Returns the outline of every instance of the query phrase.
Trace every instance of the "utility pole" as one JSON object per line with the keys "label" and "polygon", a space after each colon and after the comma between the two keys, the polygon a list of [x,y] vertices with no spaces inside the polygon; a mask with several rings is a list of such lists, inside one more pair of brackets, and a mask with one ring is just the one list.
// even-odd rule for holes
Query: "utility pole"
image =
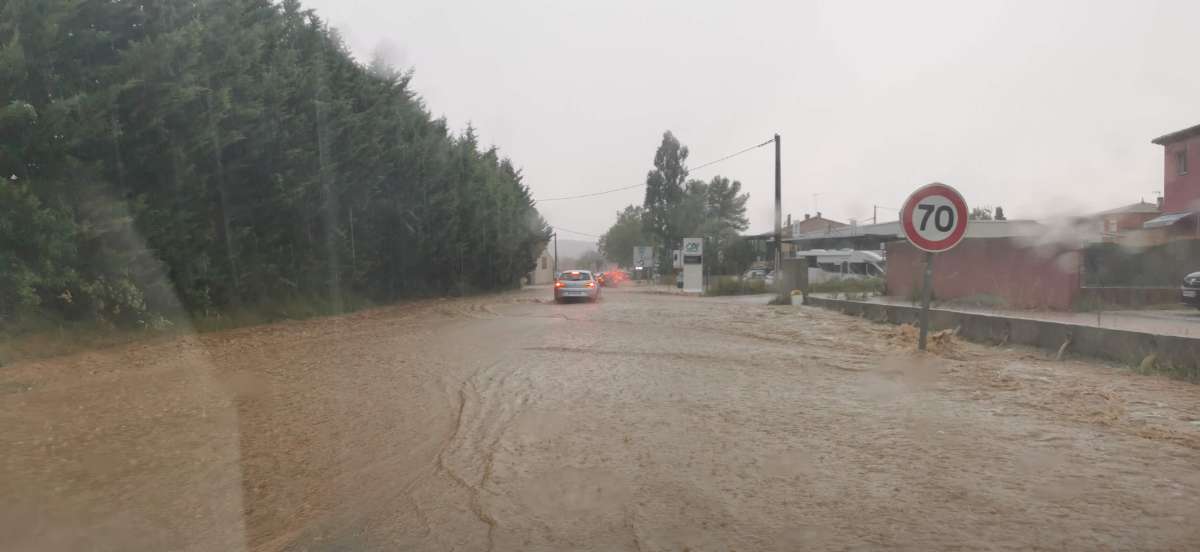
{"label": "utility pole", "polygon": [[553,278],[557,279],[559,272],[558,262],[557,241],[557,233],[553,233],[552,236],[554,243],[554,249],[553,272]]}
{"label": "utility pole", "polygon": [[878,207],[879,206],[875,205],[873,206],[873,210],[872,225],[877,224],[877,211]]}
{"label": "utility pole", "polygon": [[774,135],[775,155],[775,227],[774,231],[775,253],[775,282],[782,290],[782,218],[781,195],[781,139],[778,133]]}

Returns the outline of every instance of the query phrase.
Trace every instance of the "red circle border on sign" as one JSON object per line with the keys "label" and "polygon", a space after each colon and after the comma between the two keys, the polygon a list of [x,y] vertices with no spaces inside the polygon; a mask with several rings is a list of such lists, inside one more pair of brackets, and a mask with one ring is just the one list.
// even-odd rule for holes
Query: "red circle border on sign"
{"label": "red circle border on sign", "polygon": [[[959,192],[951,186],[939,183],[931,183],[920,188],[912,193],[906,201],[901,210],[901,226],[906,237],[912,244],[921,250],[934,253],[946,251],[957,245],[965,235],[969,215],[965,201]],[[947,238],[936,242],[924,239],[916,232],[912,215],[916,205],[920,200],[933,195],[941,195],[950,200],[958,213],[958,218],[961,222]]]}

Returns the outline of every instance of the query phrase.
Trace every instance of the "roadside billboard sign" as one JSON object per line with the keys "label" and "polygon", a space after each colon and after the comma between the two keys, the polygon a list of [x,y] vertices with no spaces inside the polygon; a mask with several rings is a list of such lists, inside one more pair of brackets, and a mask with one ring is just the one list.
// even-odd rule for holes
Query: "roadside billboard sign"
{"label": "roadside billboard sign", "polygon": [[683,238],[683,247],[682,251],[683,261],[683,290],[690,293],[703,293],[703,237]]}
{"label": "roadside billboard sign", "polygon": [[634,249],[633,258],[634,268],[639,270],[646,269],[652,269],[654,265],[653,247],[649,246],[635,246]]}

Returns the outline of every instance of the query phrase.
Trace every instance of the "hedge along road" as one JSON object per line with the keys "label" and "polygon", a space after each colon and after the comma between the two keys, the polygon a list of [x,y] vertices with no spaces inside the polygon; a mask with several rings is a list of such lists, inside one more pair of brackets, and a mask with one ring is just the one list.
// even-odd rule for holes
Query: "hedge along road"
{"label": "hedge along road", "polygon": [[7,366],[0,373],[4,478],[0,478],[0,531],[10,549],[67,550],[399,549],[410,550],[791,550],[806,548],[994,549],[1192,549],[1200,539],[1200,427],[1200,387],[1081,361],[1051,362],[1032,349],[998,349],[934,338],[929,355],[917,355],[912,331],[803,307],[771,307],[742,300],[684,297],[608,288],[599,304],[552,305],[548,288],[493,297],[429,301],[342,316],[144,343]]}

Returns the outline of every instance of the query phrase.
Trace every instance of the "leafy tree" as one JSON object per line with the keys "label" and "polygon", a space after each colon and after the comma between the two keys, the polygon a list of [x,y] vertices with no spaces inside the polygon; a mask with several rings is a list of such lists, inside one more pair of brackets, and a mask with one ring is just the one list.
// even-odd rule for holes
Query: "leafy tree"
{"label": "leafy tree", "polygon": [[753,260],[753,252],[749,249],[749,244],[739,237],[738,233],[748,228],[748,220],[745,214],[749,194],[741,194],[741,183],[718,175],[709,182],[705,191],[705,219],[708,223],[704,234],[709,240],[711,253],[706,256],[705,261],[710,272],[722,274],[734,274],[742,272]]}
{"label": "leafy tree", "polygon": [[[20,314],[39,306],[45,301],[68,300],[70,286],[77,283],[77,275],[69,268],[76,257],[74,228],[71,222],[69,213],[44,206],[25,184],[5,178],[0,180],[0,315]],[[56,291],[67,295],[57,298]]]}
{"label": "leafy tree", "polygon": [[749,225],[745,212],[749,194],[741,193],[741,183],[718,175],[713,178],[707,186],[706,203],[706,217],[720,222],[723,228],[729,228],[739,232],[745,230]]}
{"label": "leafy tree", "polygon": [[654,169],[647,174],[645,198],[643,204],[646,213],[643,218],[646,235],[654,239],[656,245],[670,245],[681,237],[680,230],[675,224],[679,216],[674,210],[684,197],[684,185],[688,172],[686,165],[688,151],[670,131],[665,131],[654,158]]}
{"label": "leafy tree", "polygon": [[[743,241],[737,234],[749,225],[744,211],[749,194],[741,194],[741,183],[718,175],[708,182],[692,180],[687,183],[683,199],[672,209],[674,225],[686,236],[704,237],[706,241],[705,250],[705,267],[710,273],[740,273],[741,259],[746,256]],[[749,262],[753,261],[752,251]]]}
{"label": "leafy tree", "polygon": [[[644,236],[654,245],[669,249],[678,246],[684,236],[702,236],[706,238],[706,263],[709,270],[735,270],[747,256],[753,261],[752,252],[748,254],[737,233],[749,227],[745,213],[748,194],[741,193],[741,183],[718,175],[709,181],[687,180],[688,172],[686,165],[688,151],[671,132],[666,131],[655,155],[654,168],[647,175],[644,209],[641,214]],[[625,238],[632,234],[626,228],[628,219],[620,217],[601,243],[601,250],[611,258],[625,264],[631,262],[631,245]],[[669,255],[660,254],[660,271],[670,271]]]}
{"label": "leafy tree", "polygon": [[598,245],[599,251],[607,259],[625,267],[633,267],[633,247],[640,245],[648,245],[645,237],[643,220],[645,213],[645,208],[629,204],[624,210],[617,213],[617,221],[600,239]]}
{"label": "leafy tree", "polygon": [[984,221],[993,220],[992,207],[974,207],[969,214],[968,220],[979,220]]}
{"label": "leafy tree", "polygon": [[672,227],[679,233],[678,238],[670,242],[672,247],[677,247],[683,237],[691,237],[707,235],[717,230],[720,226],[717,221],[710,219],[707,207],[708,197],[708,184],[699,180],[692,180],[687,182],[684,193],[678,202],[671,206],[669,219]]}
{"label": "leafy tree", "polygon": [[713,274],[736,275],[741,274],[751,266],[756,259],[756,252],[751,242],[735,234],[726,234],[720,241],[716,248],[718,256],[710,270]]}

